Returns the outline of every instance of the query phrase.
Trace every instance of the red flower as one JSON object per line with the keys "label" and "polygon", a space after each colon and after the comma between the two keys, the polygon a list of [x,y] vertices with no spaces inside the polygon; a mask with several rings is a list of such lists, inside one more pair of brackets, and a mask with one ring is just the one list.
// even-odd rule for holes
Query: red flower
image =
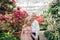
{"label": "red flower", "polygon": [[44,20],[45,19],[41,16],[37,16],[36,19],[39,23],[42,23]]}

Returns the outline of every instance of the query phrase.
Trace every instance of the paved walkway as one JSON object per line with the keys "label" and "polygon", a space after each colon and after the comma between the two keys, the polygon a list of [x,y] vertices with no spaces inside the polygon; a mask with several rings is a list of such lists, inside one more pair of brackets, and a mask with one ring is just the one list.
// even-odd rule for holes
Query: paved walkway
{"label": "paved walkway", "polygon": [[47,39],[44,35],[44,31],[40,31],[40,40],[47,40]]}

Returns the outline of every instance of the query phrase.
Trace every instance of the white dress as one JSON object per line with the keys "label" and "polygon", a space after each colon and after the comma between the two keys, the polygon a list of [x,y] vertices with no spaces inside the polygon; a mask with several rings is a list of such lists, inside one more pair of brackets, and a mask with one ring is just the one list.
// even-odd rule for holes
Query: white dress
{"label": "white dress", "polygon": [[34,20],[31,26],[32,28],[32,32],[36,33],[36,37],[38,37],[40,29],[39,24],[37,20]]}

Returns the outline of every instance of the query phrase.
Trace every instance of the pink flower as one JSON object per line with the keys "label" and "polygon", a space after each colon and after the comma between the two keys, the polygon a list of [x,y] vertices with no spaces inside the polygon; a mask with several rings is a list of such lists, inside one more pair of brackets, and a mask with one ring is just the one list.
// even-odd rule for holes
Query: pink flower
{"label": "pink flower", "polygon": [[14,17],[21,18],[25,18],[29,15],[28,14],[25,10],[17,10],[14,15],[16,16]]}
{"label": "pink flower", "polygon": [[22,12],[22,15],[25,19],[28,15],[28,14],[25,10]]}
{"label": "pink flower", "polygon": [[16,16],[14,17],[20,18],[21,13],[19,12],[21,11],[16,11],[14,15]]}

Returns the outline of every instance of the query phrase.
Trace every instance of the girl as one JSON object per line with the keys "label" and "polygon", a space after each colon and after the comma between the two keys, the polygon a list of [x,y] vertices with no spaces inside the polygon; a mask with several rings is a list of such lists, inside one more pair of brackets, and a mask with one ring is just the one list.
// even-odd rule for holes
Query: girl
{"label": "girl", "polygon": [[31,35],[32,31],[30,19],[26,18],[25,23],[22,28],[21,39],[22,40],[32,40]]}

